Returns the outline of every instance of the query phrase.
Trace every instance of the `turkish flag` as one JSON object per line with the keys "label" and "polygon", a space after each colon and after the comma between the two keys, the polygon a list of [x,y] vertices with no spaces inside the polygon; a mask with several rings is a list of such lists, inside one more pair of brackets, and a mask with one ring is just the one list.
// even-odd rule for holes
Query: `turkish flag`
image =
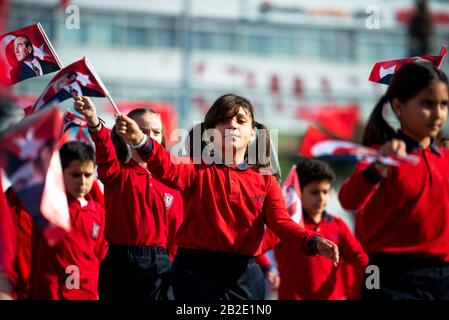
{"label": "turkish flag", "polygon": [[[63,117],[62,138],[60,144],[70,141],[80,141],[91,145],[95,150],[95,146],[88,132],[88,127],[87,122],[84,117],[81,117],[69,110],[67,110]],[[100,181],[96,179],[93,184],[90,192],[89,193],[93,198],[93,199],[104,207],[104,188]]]}
{"label": "turkish flag", "polygon": [[12,95],[12,99],[17,106],[24,110],[28,107],[32,106],[34,104],[38,97],[37,96],[25,95],[19,94],[21,95]]}
{"label": "turkish flag", "polygon": [[18,106],[24,111],[25,117],[33,113],[33,109],[32,107],[38,98],[37,96],[21,95],[12,95],[12,99],[17,106]]}
{"label": "turkish flag", "polygon": [[299,150],[299,155],[314,157],[330,157],[342,160],[362,160],[373,163],[380,162],[386,165],[397,166],[404,162],[409,162],[416,165],[420,159],[416,156],[412,155],[407,155],[403,157],[388,157],[381,155],[377,149],[371,148],[352,142],[333,139],[323,133],[315,127],[310,126],[306,132]]}
{"label": "turkish flag", "polygon": [[428,60],[433,62],[437,68],[440,68],[447,53],[447,46],[443,45],[440,52],[439,56],[426,56],[426,55],[407,58],[401,59],[378,62],[373,66],[369,79],[370,81],[388,85],[394,73],[398,71],[403,65],[424,59],[424,60]]}
{"label": "turkish flag", "polygon": [[61,134],[62,138],[61,144],[70,141],[79,141],[84,142],[90,145],[95,149],[95,146],[88,132],[88,127],[87,122],[84,117],[79,116],[68,109],[65,113],[63,117],[63,122]]}
{"label": "turkish flag", "polygon": [[86,96],[105,97],[109,95],[108,91],[98,76],[87,58],[83,58],[60,70],[50,82],[46,88],[32,107],[32,112],[39,110],[54,104],[62,102],[70,98],[75,98],[78,96]]}
{"label": "turkish flag", "polygon": [[10,86],[26,79],[54,72],[60,70],[62,66],[52,46],[41,25],[38,23],[4,34],[0,35],[0,77],[5,79]]}
{"label": "turkish flag", "polygon": [[342,139],[348,140],[353,138],[355,130],[360,119],[360,111],[358,105],[354,104],[341,105],[331,104],[326,104],[324,105],[302,106],[297,109],[296,114],[297,118],[308,120],[312,122],[316,125],[320,126],[330,133]]}
{"label": "turkish flag", "polygon": [[79,116],[68,109],[65,113],[63,117],[63,126],[62,133],[66,132],[69,129],[75,127],[84,128],[88,128],[87,122],[85,118],[80,116]]}
{"label": "turkish flag", "polygon": [[57,144],[60,136],[60,129],[62,125],[62,115],[57,106],[33,114],[6,131],[0,138],[0,159],[3,167],[23,205],[40,227],[50,244],[53,244],[63,237],[66,231],[70,231],[70,221],[62,171]]}
{"label": "turkish flag", "polygon": [[[8,22],[9,8],[9,0],[0,0],[0,34],[2,34],[5,32],[7,23]],[[10,81],[9,79],[4,72],[0,72],[0,95],[2,94],[1,90],[2,90],[10,85]]]}
{"label": "turkish flag", "polygon": [[304,227],[303,216],[302,212],[301,199],[301,192],[298,175],[297,174],[296,166],[294,165],[291,169],[289,174],[284,182],[282,186],[282,190],[287,210],[292,219],[298,224]]}

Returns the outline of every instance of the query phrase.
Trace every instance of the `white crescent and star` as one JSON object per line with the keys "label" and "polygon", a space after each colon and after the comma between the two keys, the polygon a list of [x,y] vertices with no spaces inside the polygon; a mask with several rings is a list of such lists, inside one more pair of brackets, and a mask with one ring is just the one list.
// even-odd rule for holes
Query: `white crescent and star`
{"label": "white crescent and star", "polygon": [[25,137],[17,138],[14,142],[19,148],[20,150],[19,157],[24,160],[30,159],[34,159],[38,157],[38,153],[41,147],[45,142],[44,140],[38,139],[34,137],[34,133],[32,128],[27,132]]}
{"label": "white crescent and star", "polygon": [[385,69],[383,66],[381,66],[379,71],[379,75],[381,79],[388,75],[393,74],[395,71],[397,65],[396,64],[390,67]]}
{"label": "white crescent and star", "polygon": [[89,75],[83,74],[79,72],[75,72],[77,73],[77,76],[76,80],[80,82],[83,86],[86,86],[88,84],[92,84],[92,83],[89,79]]}
{"label": "white crescent and star", "polygon": [[1,39],[0,44],[0,61],[2,68],[2,69],[6,70],[5,74],[9,80],[9,71],[12,69],[7,60],[6,53],[6,48],[11,41],[13,41],[16,37],[13,35],[6,35]]}
{"label": "white crescent and star", "polygon": [[50,55],[46,54],[44,51],[44,46],[43,44],[39,47],[37,47],[33,45],[34,53],[35,57],[37,57],[41,60],[44,60],[44,57],[50,57]]}

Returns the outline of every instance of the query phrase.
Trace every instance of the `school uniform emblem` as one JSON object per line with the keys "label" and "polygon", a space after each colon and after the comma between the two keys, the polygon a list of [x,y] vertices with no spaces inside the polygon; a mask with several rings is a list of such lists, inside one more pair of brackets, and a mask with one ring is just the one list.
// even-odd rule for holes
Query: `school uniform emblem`
{"label": "school uniform emblem", "polygon": [[164,195],[164,199],[165,205],[167,209],[171,208],[173,201],[173,197],[174,199],[173,195],[166,193]]}
{"label": "school uniform emblem", "polygon": [[96,223],[93,223],[92,233],[92,237],[93,239],[97,239],[99,233],[100,227],[100,225]]}

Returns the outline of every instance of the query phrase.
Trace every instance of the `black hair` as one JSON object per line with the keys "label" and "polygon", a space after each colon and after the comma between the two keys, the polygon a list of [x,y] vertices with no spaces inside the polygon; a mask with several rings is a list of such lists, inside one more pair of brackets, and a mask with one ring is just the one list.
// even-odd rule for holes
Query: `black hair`
{"label": "black hair", "polygon": [[[256,130],[256,141],[247,148],[245,156],[248,162],[258,168],[267,168],[271,167],[271,163],[270,159],[271,153],[271,146],[268,128],[254,119],[254,108],[248,99],[234,94],[225,94],[218,98],[212,105],[206,114],[204,122],[198,124],[189,131],[188,139],[186,139],[185,145],[190,158],[201,157],[205,148],[210,143],[202,140],[203,134],[206,130],[215,128],[217,124],[224,122],[234,117],[238,112],[241,106],[250,115],[252,127]],[[201,143],[199,151],[194,149],[194,130],[200,130]],[[248,152],[249,148],[255,148],[252,152]],[[252,154],[254,158],[248,159]]]}
{"label": "black hair", "polygon": [[309,184],[313,182],[327,181],[332,184],[335,181],[336,177],[334,170],[325,162],[317,159],[311,158],[302,157],[296,164],[296,169],[301,189],[302,190]]}
{"label": "black hair", "polygon": [[[116,129],[115,124],[111,131],[111,139],[115,148],[116,153],[117,157],[122,164],[127,163],[131,158],[131,151],[124,140],[116,133]],[[137,118],[139,116],[146,114],[154,114],[159,115],[151,109],[145,108],[136,108],[129,112],[127,116],[133,119]],[[162,123],[162,133],[161,131],[162,138],[161,145],[165,147],[165,131]]]}
{"label": "black hair", "polygon": [[71,141],[64,144],[60,149],[60,156],[62,168],[64,170],[69,166],[72,161],[78,160],[82,163],[93,162],[95,165],[95,154],[94,150],[92,146],[84,142],[78,141]]}
{"label": "black hair", "polygon": [[398,99],[400,102],[405,103],[414,97],[431,84],[437,82],[443,82],[449,88],[448,78],[442,71],[436,68],[433,62],[427,61],[420,61],[407,64],[403,66],[393,75],[386,93],[380,99],[376,105],[370,116],[363,135],[362,144],[366,146],[371,146],[377,144],[382,144],[397,137],[397,133],[386,121],[382,115],[384,105],[389,101],[391,105],[394,99]]}

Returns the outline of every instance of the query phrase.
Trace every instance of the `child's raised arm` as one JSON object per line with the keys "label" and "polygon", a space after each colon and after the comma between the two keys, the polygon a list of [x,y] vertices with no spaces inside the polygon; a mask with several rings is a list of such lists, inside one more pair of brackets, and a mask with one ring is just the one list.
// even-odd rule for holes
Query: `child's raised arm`
{"label": "child's raised arm", "polygon": [[74,107],[75,110],[84,116],[87,122],[90,129],[90,132],[96,132],[100,130],[101,128],[99,119],[97,115],[95,106],[91,99],[87,97],[82,96],[78,96],[80,97],[75,98]]}
{"label": "child's raised arm", "polygon": [[110,135],[110,131],[104,127],[97,115],[95,106],[91,99],[87,97],[82,96],[75,98],[74,109],[83,115],[87,121],[89,128],[89,132],[94,143],[95,143],[96,157],[96,162],[98,166],[98,174],[103,183],[110,181],[116,177],[120,172],[120,162],[117,157]]}
{"label": "child's raised arm", "polygon": [[154,140],[145,135],[140,129],[134,120],[125,115],[120,115],[116,121],[116,132],[134,148],[138,151],[140,157],[147,162],[149,171],[153,174],[163,183],[172,188],[183,191],[190,188],[193,184],[196,178],[196,172],[193,163],[186,163],[180,158],[170,154],[167,150]]}

